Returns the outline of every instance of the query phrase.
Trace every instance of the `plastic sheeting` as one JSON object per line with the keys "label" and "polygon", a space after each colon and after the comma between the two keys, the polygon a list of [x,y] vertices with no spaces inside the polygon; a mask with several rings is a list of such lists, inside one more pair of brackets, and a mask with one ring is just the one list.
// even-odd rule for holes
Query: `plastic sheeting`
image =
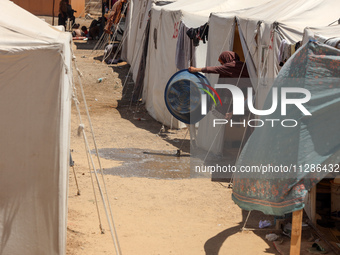
{"label": "plastic sheeting", "polygon": [[1,118],[0,127],[0,227],[0,254],[25,254],[29,255],[44,254],[66,254],[67,193],[69,150],[69,142],[72,70],[71,65],[71,36],[52,27],[8,0],[0,0],[0,29],[1,33],[0,44],[0,114]]}
{"label": "plastic sheeting", "polygon": [[[339,172],[340,153],[340,120],[338,116],[340,105],[340,51],[330,46],[310,42],[296,52],[283,67],[274,83],[273,88],[281,89],[287,87],[304,88],[311,92],[311,99],[302,105],[313,115],[305,115],[293,104],[287,106],[287,115],[282,115],[280,105],[272,115],[262,116],[261,120],[267,123],[266,119],[278,119],[274,126],[266,124],[262,127],[257,127],[245,146],[236,165],[239,171],[234,174],[233,199],[243,210],[260,210],[266,214],[281,215],[304,208],[304,199],[309,189],[328,174]],[[285,127],[278,123],[286,119],[296,120],[298,124],[294,127]],[[289,93],[288,98],[300,98],[301,94]],[[264,109],[269,109],[272,103],[268,97]],[[258,171],[240,172],[247,167],[254,170],[257,166]],[[265,172],[263,166],[268,166]]]}

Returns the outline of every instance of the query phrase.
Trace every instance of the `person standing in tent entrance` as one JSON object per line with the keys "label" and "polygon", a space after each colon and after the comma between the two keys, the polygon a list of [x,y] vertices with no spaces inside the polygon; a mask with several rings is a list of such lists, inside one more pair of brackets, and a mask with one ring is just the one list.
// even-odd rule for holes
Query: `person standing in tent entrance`
{"label": "person standing in tent entrance", "polygon": [[[199,72],[208,73],[219,74],[220,81],[224,81],[220,83],[237,85],[242,91],[247,99],[247,94],[246,92],[248,87],[252,87],[246,65],[245,63],[241,61],[237,53],[230,51],[224,51],[219,56],[218,60],[222,66],[216,66],[200,68],[193,67],[191,66],[188,68],[189,72],[194,73]],[[232,116],[232,96],[229,90],[223,89],[216,90],[221,98],[224,105],[218,105],[215,109],[222,114],[226,116],[224,117],[229,120],[233,117],[233,121],[239,121],[244,118],[246,119],[252,119],[254,116],[249,112],[248,107],[245,107],[245,116]],[[247,140],[254,129],[247,127],[246,133],[243,144],[244,145]],[[246,101],[244,106],[247,106]]]}

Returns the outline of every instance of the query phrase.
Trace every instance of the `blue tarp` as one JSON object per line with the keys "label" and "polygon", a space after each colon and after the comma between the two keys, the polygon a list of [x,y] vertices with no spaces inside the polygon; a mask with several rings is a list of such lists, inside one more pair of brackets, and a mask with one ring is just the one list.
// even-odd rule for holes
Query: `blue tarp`
{"label": "blue tarp", "polygon": [[[298,50],[287,62],[281,70],[273,85],[280,91],[285,87],[298,87],[308,89],[311,93],[311,98],[309,102],[303,104],[312,115],[306,116],[294,105],[287,105],[287,116],[282,116],[279,98],[279,106],[275,112],[269,116],[264,116],[260,118],[266,124],[261,127],[256,128],[243,149],[237,164],[237,169],[250,169],[255,166],[268,172],[238,172],[234,174],[233,192],[232,199],[244,210],[259,210],[266,214],[281,215],[304,208],[304,197],[310,188],[331,172],[340,174],[338,165],[340,158],[337,154],[340,150],[340,51],[330,46],[310,42]],[[285,119],[294,119],[299,124],[295,127],[283,127],[280,122]],[[270,92],[263,109],[269,109],[272,105]],[[294,98],[305,97],[299,93],[294,94],[288,94],[287,98]],[[276,119],[274,128],[267,119]],[[287,126],[293,122],[286,121]],[[267,165],[267,169],[262,167]]]}

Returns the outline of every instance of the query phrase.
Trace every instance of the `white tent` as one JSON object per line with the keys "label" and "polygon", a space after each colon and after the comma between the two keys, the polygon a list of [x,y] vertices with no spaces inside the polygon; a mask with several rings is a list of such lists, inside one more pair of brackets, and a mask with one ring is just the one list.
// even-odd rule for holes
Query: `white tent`
{"label": "white tent", "polygon": [[310,27],[308,27],[304,29],[303,40],[303,44],[307,43],[310,39],[313,39],[319,42],[328,44],[329,45],[336,47],[340,50],[340,25],[333,25],[335,26],[320,27],[316,28]]}
{"label": "white tent", "polygon": [[[274,79],[278,73],[280,69],[278,58],[280,43],[284,38],[290,45],[302,40],[303,31],[306,26],[326,26],[339,19],[340,15],[337,10],[340,6],[340,2],[335,0],[312,0],[308,1],[300,0],[274,0],[269,3],[255,7],[241,13],[221,13],[213,14],[210,19],[210,33],[212,38],[209,42],[207,65],[218,65],[216,56],[224,50],[232,50],[232,44],[234,36],[235,16],[238,22],[244,56],[248,56],[246,59],[248,70],[254,79],[253,85],[256,87],[260,84],[258,88],[258,106],[261,107]],[[216,81],[215,77],[212,81]]]}
{"label": "white tent", "polygon": [[0,127],[0,177],[0,254],[23,254],[27,255],[46,254],[66,254],[67,191],[68,177],[71,86],[72,75],[70,46],[72,40],[70,34],[56,29],[8,0],[0,0],[0,92],[0,114],[1,118]]}
{"label": "white tent", "polygon": [[[280,69],[278,57],[280,50],[281,42],[285,39],[288,44],[292,45],[297,42],[302,40],[303,31],[306,26],[313,26],[328,25],[339,19],[340,15],[337,10],[340,8],[340,2],[335,0],[311,0],[307,1],[301,0],[273,0],[269,2],[242,12],[213,13],[209,20],[210,27],[206,66],[214,66],[219,65],[218,61],[218,57],[220,53],[226,50],[233,50],[244,56],[251,78],[253,86],[258,90],[256,100],[257,107],[261,108],[270,89],[272,84]],[[198,143],[200,147],[204,146],[210,148],[209,143],[207,146],[207,139],[213,140],[217,134],[207,130],[201,124],[198,134]],[[213,85],[217,83],[218,79],[218,75],[209,73],[208,78]],[[214,153],[221,153],[223,146],[212,146]],[[224,131],[222,128],[218,133],[219,137],[215,140],[223,141]],[[241,45],[234,45],[236,35],[241,39],[237,42]],[[229,139],[235,139],[232,137],[226,137]],[[229,136],[232,136],[229,130]]]}
{"label": "white tent", "polygon": [[[208,20],[210,13],[214,12],[231,11],[243,9],[264,3],[270,0],[255,1],[249,0],[244,1],[232,0],[213,0],[209,1],[203,0],[180,0],[163,7],[152,7],[148,53],[144,83],[143,98],[146,104],[146,108],[151,116],[165,125],[176,128],[180,127],[181,123],[177,120],[173,118],[167,109],[164,100],[164,90],[168,80],[177,70],[175,63],[176,47],[178,36],[178,30],[182,21],[186,26],[195,28],[205,24]],[[206,62],[206,58],[207,44],[200,43],[196,50],[196,60],[197,66],[203,66]]]}
{"label": "white tent", "polygon": [[[253,61],[247,61],[247,65],[249,70],[257,73],[258,81],[258,106],[262,107],[266,96],[272,84],[273,80],[277,75],[280,69],[278,57],[280,45],[284,38],[290,45],[302,40],[303,31],[306,26],[326,26],[339,19],[340,15],[338,11],[340,7],[340,2],[336,0],[311,0],[307,1],[301,0],[287,0],[285,1],[275,0],[266,5],[259,6],[241,14],[238,18],[238,22],[246,45],[250,52]],[[257,43],[254,39],[254,32],[257,31]],[[255,68],[250,67],[253,62]]]}
{"label": "white tent", "polygon": [[122,58],[126,60],[131,66],[131,72],[133,75],[133,79],[135,82],[142,53],[142,47],[144,36],[145,29],[147,24],[148,14],[153,4],[157,4],[163,5],[171,3],[177,0],[166,1],[154,0],[142,0],[144,1],[136,0],[130,0],[130,4],[128,10],[125,22],[126,26],[123,39]]}

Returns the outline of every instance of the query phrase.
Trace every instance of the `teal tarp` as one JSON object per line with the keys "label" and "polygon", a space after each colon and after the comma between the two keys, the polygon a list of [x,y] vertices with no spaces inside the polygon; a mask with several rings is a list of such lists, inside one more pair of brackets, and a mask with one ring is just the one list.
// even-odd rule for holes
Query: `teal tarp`
{"label": "teal tarp", "polygon": [[[272,115],[261,117],[265,124],[254,131],[244,148],[237,163],[237,170],[250,171],[251,167],[264,170],[263,166],[267,166],[267,170],[272,172],[238,172],[234,174],[233,192],[232,199],[244,210],[258,210],[267,214],[280,215],[304,208],[304,199],[309,189],[323,178],[330,172],[340,173],[337,165],[340,161],[339,153],[340,149],[340,51],[329,46],[318,44],[314,42],[309,42],[298,50],[289,60],[281,70],[273,85],[279,91],[285,87],[298,87],[308,89],[311,93],[311,100],[303,105],[312,115],[307,117],[294,105],[287,105],[287,116],[281,116],[280,98],[278,108]],[[295,127],[283,127],[279,122],[285,119],[294,119],[299,124]],[[272,105],[270,92],[263,109],[269,109]],[[300,93],[288,94],[288,98],[305,97]],[[278,119],[273,127],[266,119]],[[285,125],[293,125],[288,120]],[[274,172],[275,168],[278,172]]]}

